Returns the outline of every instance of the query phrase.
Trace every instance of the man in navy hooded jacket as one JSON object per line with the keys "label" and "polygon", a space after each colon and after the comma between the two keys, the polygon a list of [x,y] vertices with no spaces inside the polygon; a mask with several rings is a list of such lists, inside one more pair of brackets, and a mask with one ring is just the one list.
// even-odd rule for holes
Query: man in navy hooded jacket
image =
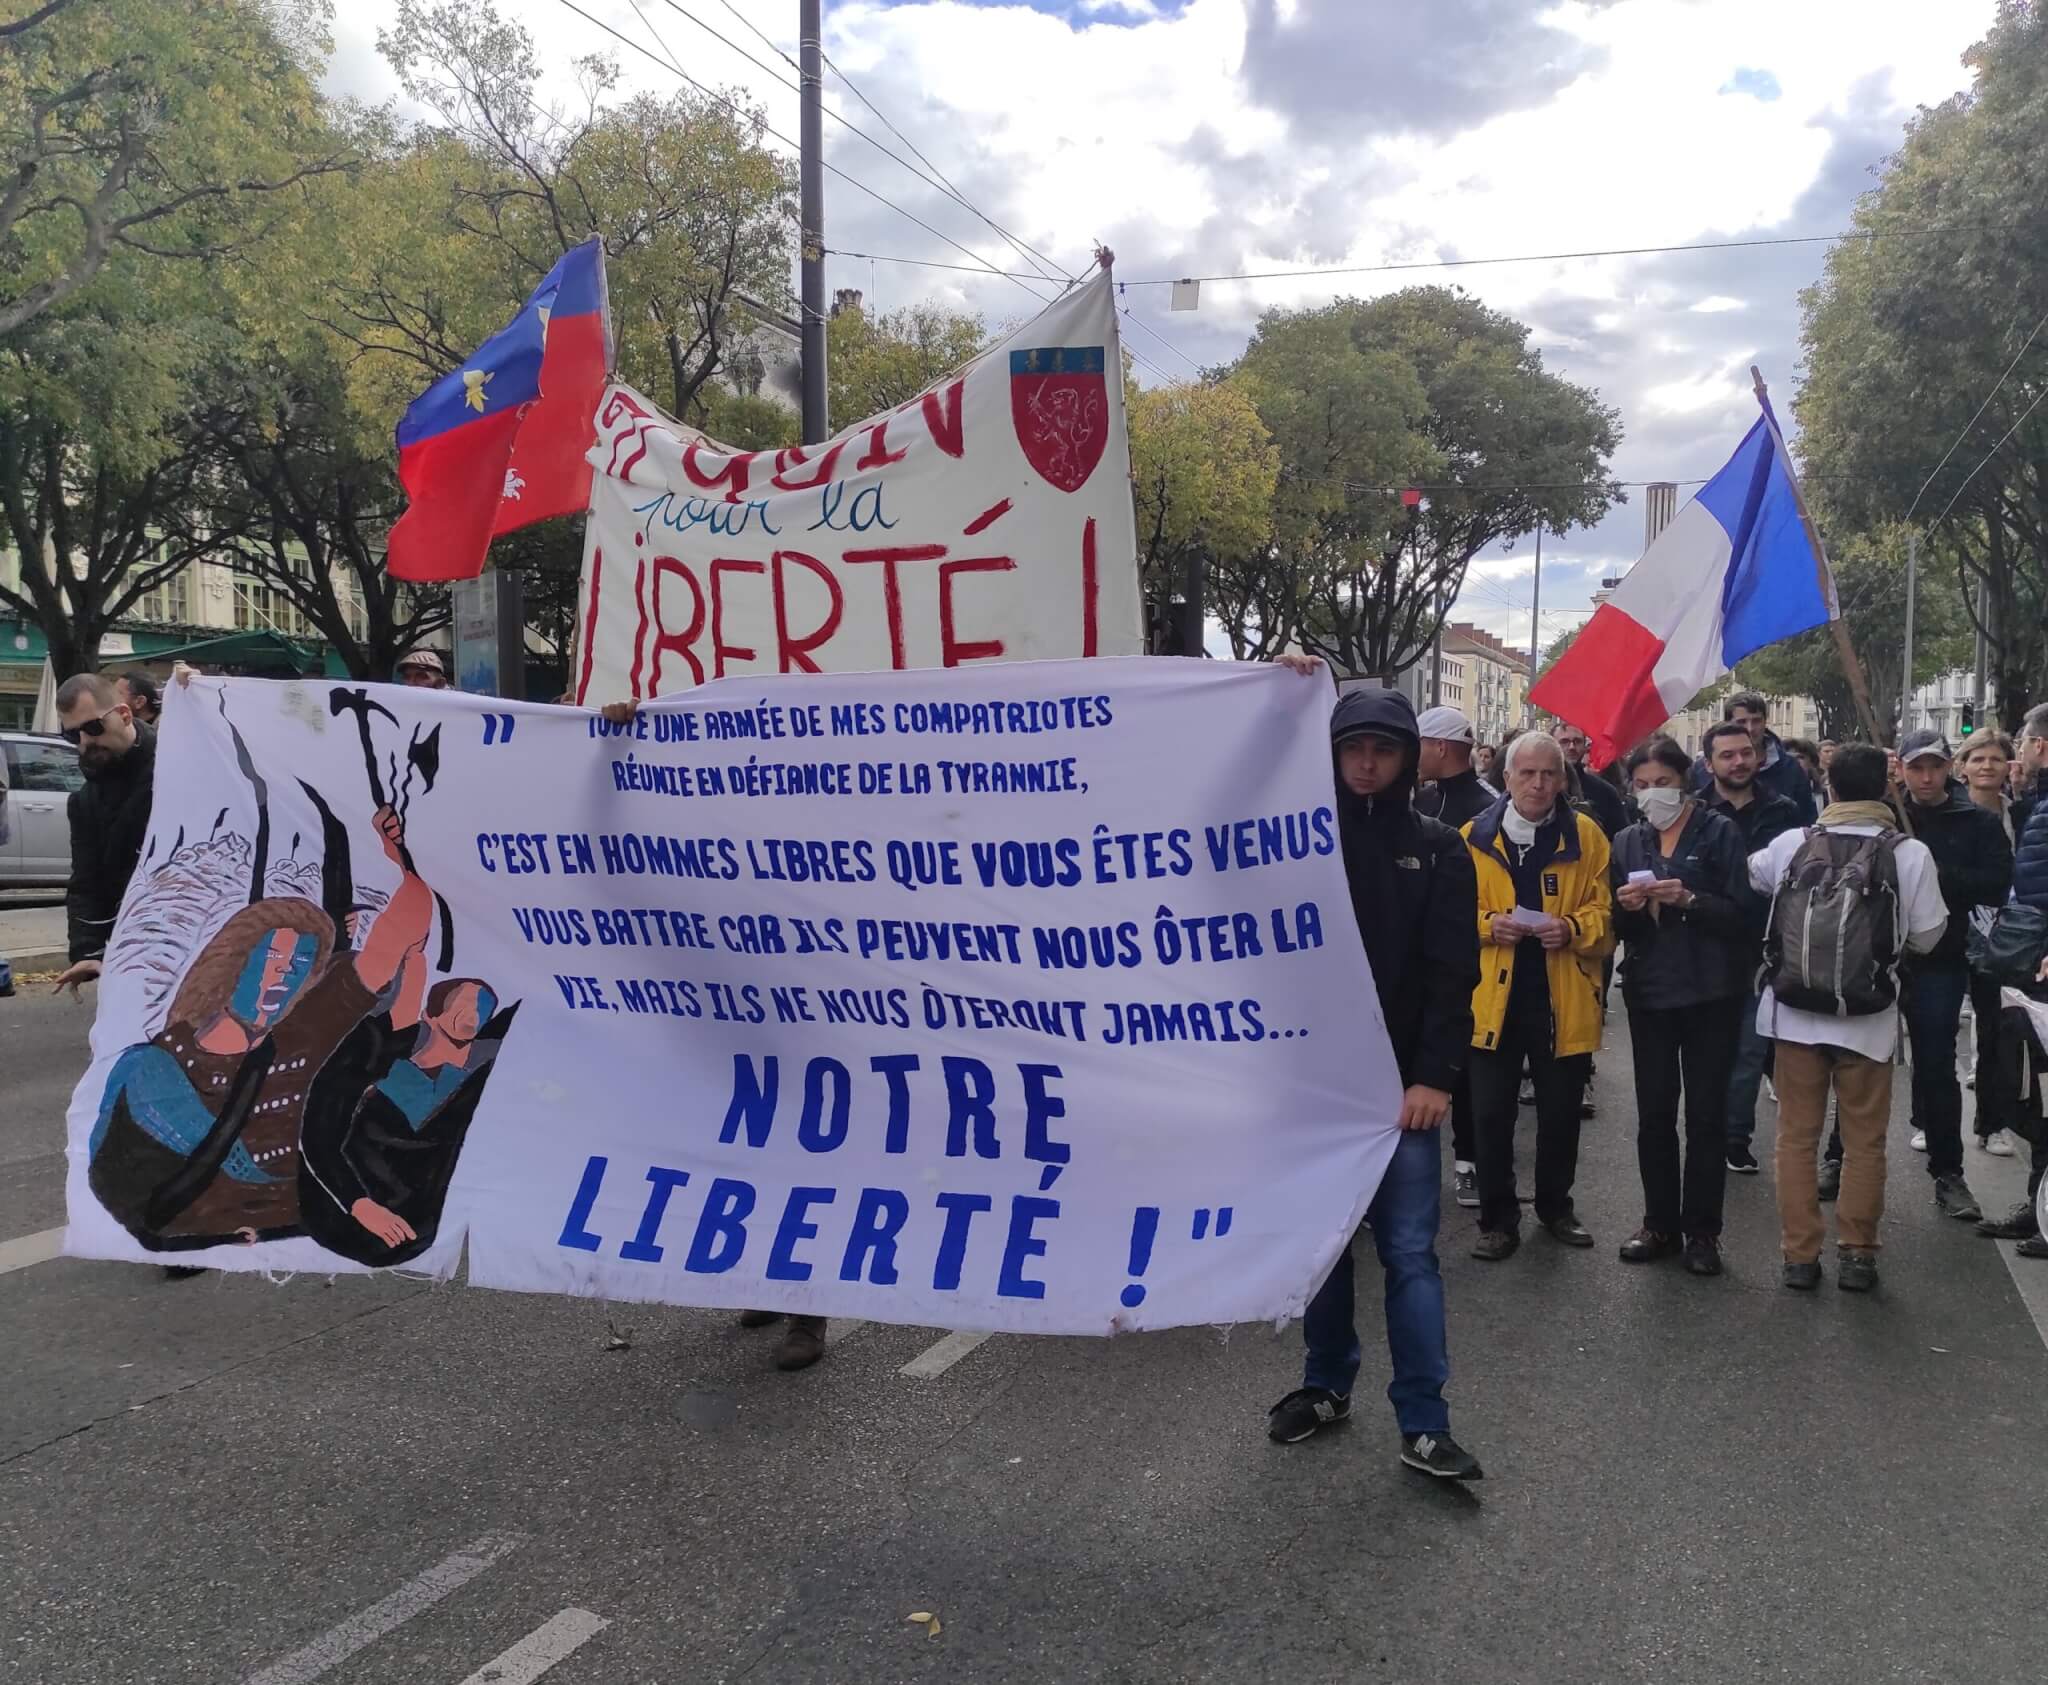
{"label": "man in navy hooded jacket", "polygon": [[[1437,1478],[1479,1479],[1481,1466],[1451,1438],[1443,1387],[1449,1373],[1442,1282],[1435,1250],[1441,1207],[1441,1129],[1472,1041],[1471,997],[1478,980],[1475,872],[1462,840],[1454,830],[1414,812],[1413,799],[1420,744],[1414,709],[1397,691],[1358,690],[1340,699],[1331,720],[1336,805],[1349,890],[1403,1088],[1398,1144],[1367,1214],[1385,1277],[1385,1312],[1392,1371],[1388,1395],[1397,1415],[1404,1464]],[[1282,1443],[1295,1443],[1348,1416],[1362,1353],[1355,1321],[1353,1247],[1349,1242],[1305,1311],[1305,1382],[1269,1412],[1269,1436]],[[1320,664],[1295,658],[1285,665],[1314,673]]]}

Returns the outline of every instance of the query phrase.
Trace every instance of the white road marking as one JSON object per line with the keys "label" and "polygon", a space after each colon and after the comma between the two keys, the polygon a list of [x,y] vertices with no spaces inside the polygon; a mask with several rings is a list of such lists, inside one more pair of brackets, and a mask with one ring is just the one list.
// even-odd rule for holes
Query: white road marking
{"label": "white road marking", "polygon": [[0,1275],[33,1266],[61,1255],[65,1230],[60,1227],[0,1242]]}
{"label": "white road marking", "polygon": [[585,1609],[567,1608],[467,1677],[460,1685],[529,1685],[607,1626],[609,1621]]}
{"label": "white road marking", "polygon": [[935,1378],[980,1347],[992,1336],[987,1332],[954,1332],[946,1336],[902,1367],[899,1374],[918,1379]]}
{"label": "white road marking", "polygon": [[828,1324],[825,1337],[827,1350],[835,1347],[851,1339],[869,1325],[864,1319],[833,1319]]}
{"label": "white road marking", "polygon": [[519,1545],[526,1536],[519,1533],[492,1533],[482,1537],[429,1568],[379,1602],[340,1623],[298,1651],[248,1678],[244,1685],[306,1685],[469,1582]]}

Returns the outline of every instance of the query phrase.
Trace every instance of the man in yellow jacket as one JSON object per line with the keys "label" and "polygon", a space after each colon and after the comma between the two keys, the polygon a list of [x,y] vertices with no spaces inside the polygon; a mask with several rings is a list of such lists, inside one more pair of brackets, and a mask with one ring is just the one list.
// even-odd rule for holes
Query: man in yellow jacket
{"label": "man in yellow jacket", "polygon": [[1504,761],[1505,796],[1463,829],[1477,875],[1481,979],[1474,994],[1474,1051],[1469,1069],[1476,1136],[1481,1231],[1472,1255],[1484,1261],[1503,1261],[1519,1247],[1520,1210],[1513,1157],[1519,1082],[1525,1060],[1533,1076],[1537,1110],[1535,1201],[1537,1220],[1559,1243],[1584,1248],[1594,1240],[1576,1218],[1573,1202],[1583,1092],[1602,1029],[1602,964],[1613,947],[1608,842],[1598,823],[1568,806],[1565,756],[1553,736],[1531,731],[1515,738]]}

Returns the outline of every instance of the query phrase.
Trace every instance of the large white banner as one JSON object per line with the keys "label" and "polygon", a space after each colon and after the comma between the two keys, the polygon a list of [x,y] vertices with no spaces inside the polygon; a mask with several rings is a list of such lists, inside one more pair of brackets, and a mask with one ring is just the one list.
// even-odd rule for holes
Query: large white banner
{"label": "large white banner", "polygon": [[614,383],[601,400],[581,592],[575,697],[588,705],[660,695],[731,675],[870,671],[1142,652],[1143,642],[1120,355],[1109,273],[1098,271],[961,371],[897,411],[864,421],[822,446],[739,453],[666,416],[635,390]]}
{"label": "large white banner", "polygon": [[1358,1223],[1392,1149],[1399,1091],[1336,845],[1326,684],[1270,668],[1140,659],[720,683],[651,705],[624,727],[583,712],[396,687],[203,679],[168,694],[152,830],[109,951],[89,1069],[70,1111],[70,1253],[250,1268],[451,1270],[466,1232],[475,1283],[530,1291],[801,1311],[962,1328],[1084,1333],[1292,1315]]}

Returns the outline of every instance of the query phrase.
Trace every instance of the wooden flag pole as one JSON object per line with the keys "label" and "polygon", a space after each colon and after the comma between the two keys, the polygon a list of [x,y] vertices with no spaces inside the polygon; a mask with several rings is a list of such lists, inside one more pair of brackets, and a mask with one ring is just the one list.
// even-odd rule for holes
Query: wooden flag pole
{"label": "wooden flag pole", "polygon": [[1814,553],[1820,589],[1832,612],[1829,623],[1837,653],[1844,666],[1858,717],[1872,744],[1888,745],[1888,734],[1880,727],[1870,698],[1867,677],[1837,603],[1821,536],[1810,514],[1783,439],[1768,404],[1768,389],[1757,365],[1751,365],[1754,390],[1782,462],[1800,519]]}

